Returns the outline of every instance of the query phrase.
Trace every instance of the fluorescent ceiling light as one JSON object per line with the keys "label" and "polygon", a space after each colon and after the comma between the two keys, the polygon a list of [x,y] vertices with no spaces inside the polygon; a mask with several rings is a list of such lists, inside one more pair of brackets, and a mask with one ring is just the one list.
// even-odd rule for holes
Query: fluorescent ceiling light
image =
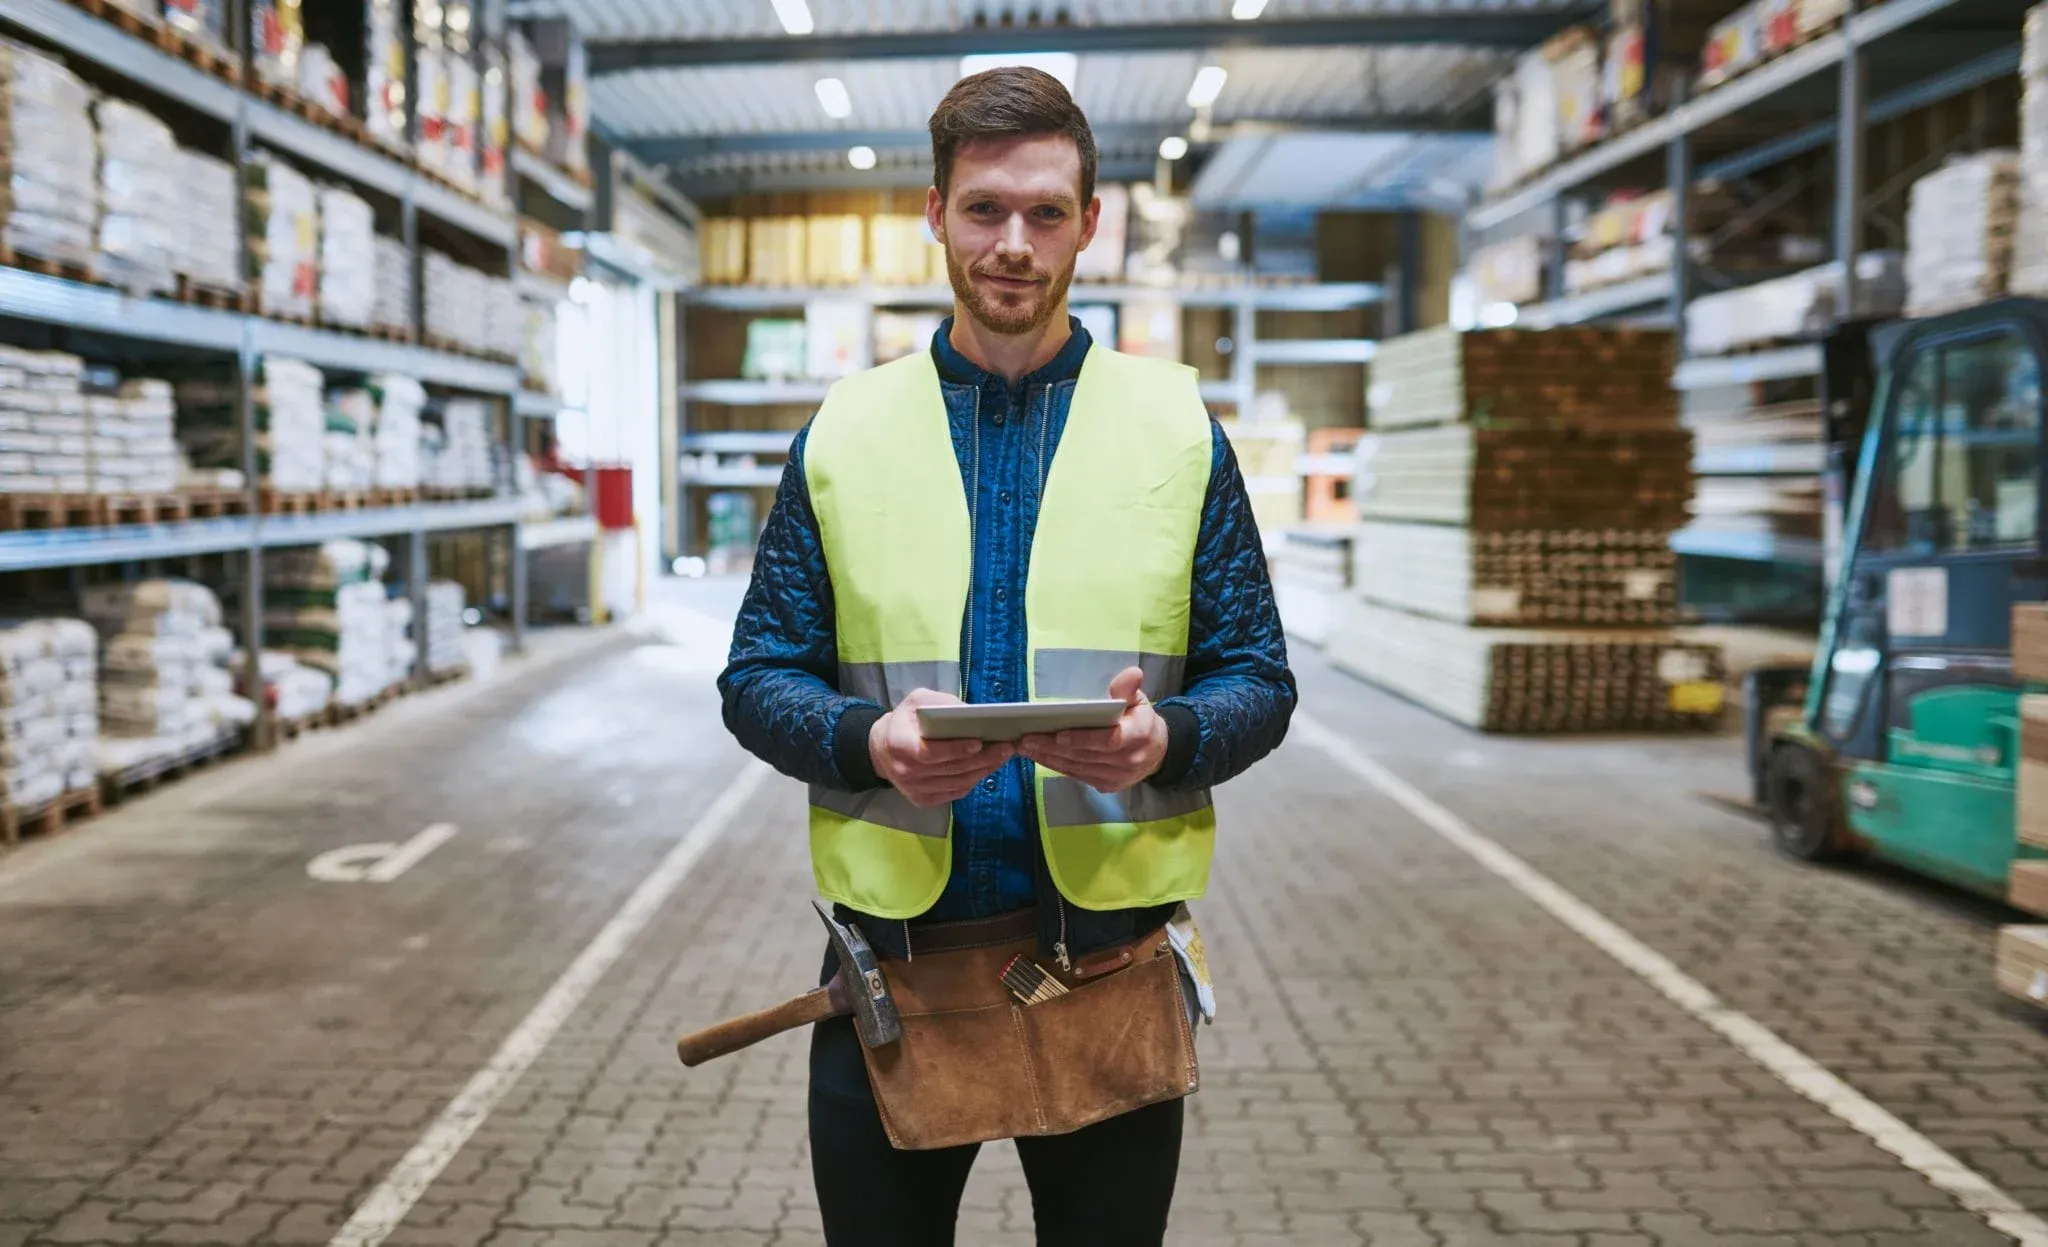
{"label": "fluorescent ceiling light", "polygon": [[808,35],[813,32],[814,24],[806,0],[771,0],[772,6],[786,33],[793,35]]}
{"label": "fluorescent ceiling light", "polygon": [[1235,0],[1232,10],[1232,16],[1235,20],[1246,21],[1254,20],[1261,16],[1266,6],[1267,0]]}
{"label": "fluorescent ceiling light", "polygon": [[849,163],[854,169],[864,171],[873,169],[877,163],[877,153],[871,146],[857,145],[850,148],[848,154]]}
{"label": "fluorescent ceiling light", "polygon": [[1227,80],[1227,71],[1220,66],[1208,65],[1199,70],[1187,94],[1186,101],[1191,108],[1201,109],[1212,105],[1220,95]]}
{"label": "fluorescent ceiling light", "polygon": [[1074,89],[1078,66],[1078,55],[1071,53],[1057,52],[1006,54],[978,54],[963,56],[960,63],[960,76],[964,77],[996,68],[1021,66],[1039,69],[1058,80],[1071,94]]}
{"label": "fluorescent ceiling light", "polygon": [[1159,148],[1159,155],[1168,161],[1178,161],[1187,154],[1189,146],[1188,141],[1184,137],[1177,135],[1165,137],[1161,142]]}
{"label": "fluorescent ceiling light", "polygon": [[850,96],[844,83],[836,77],[826,77],[815,81],[815,92],[823,110],[830,118],[841,119],[849,117],[852,111]]}

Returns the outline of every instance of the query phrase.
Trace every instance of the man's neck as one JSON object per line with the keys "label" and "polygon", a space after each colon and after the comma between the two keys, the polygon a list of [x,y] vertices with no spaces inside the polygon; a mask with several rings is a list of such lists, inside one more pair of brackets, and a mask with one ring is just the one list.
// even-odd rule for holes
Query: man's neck
{"label": "man's neck", "polygon": [[1037,329],[1013,335],[995,333],[983,326],[956,300],[953,324],[949,338],[951,345],[973,364],[1013,383],[1050,363],[1073,335],[1064,299],[1051,318]]}

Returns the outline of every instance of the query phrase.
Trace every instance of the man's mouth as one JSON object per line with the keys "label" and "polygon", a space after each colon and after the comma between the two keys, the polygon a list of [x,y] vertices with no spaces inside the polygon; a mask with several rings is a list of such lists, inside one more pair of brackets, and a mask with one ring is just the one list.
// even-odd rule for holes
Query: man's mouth
{"label": "man's mouth", "polygon": [[1025,291],[1039,284],[1038,279],[1028,276],[1012,276],[983,271],[979,275],[1000,289],[1015,291]]}

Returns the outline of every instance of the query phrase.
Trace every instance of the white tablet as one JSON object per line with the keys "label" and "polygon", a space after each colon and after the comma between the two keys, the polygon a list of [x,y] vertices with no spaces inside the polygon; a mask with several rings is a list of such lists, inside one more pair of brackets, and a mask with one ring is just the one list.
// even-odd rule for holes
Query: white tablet
{"label": "white tablet", "polygon": [[970,704],[922,707],[917,711],[923,737],[942,740],[968,739],[989,742],[1013,742],[1026,735],[1054,733],[1065,730],[1102,729],[1115,725],[1128,708],[1124,701],[1111,699],[1067,702]]}

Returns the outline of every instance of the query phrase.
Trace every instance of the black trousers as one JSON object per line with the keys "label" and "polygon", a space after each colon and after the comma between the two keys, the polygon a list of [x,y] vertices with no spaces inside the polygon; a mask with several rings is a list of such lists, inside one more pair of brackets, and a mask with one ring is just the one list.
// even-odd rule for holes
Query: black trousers
{"label": "black trousers", "polygon": [[[817,1025],[813,1031],[809,1112],[813,1170],[828,1247],[953,1247],[959,1204],[979,1145],[927,1151],[900,1151],[889,1144],[867,1078],[858,1038],[851,1019],[839,1018]],[[1020,1139],[1015,1142],[1031,1192],[1037,1243],[1042,1247],[1154,1247],[1163,1243],[1181,1149],[1184,1101],[1172,1100],[1130,1112],[1068,1135]]]}

